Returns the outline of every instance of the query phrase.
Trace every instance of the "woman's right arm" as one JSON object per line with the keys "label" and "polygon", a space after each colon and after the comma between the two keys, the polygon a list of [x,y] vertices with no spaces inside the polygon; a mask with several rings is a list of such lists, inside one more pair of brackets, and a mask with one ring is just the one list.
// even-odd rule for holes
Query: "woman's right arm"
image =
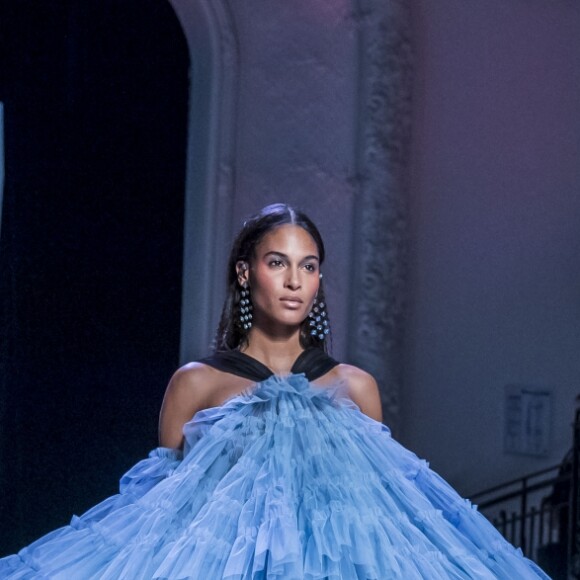
{"label": "woman's right arm", "polygon": [[183,445],[183,425],[190,420],[196,412],[206,407],[206,403],[208,399],[209,385],[210,381],[205,377],[208,369],[204,364],[194,362],[186,365],[177,370],[171,379],[166,390],[160,414],[159,425],[159,446],[177,449],[181,449]]}

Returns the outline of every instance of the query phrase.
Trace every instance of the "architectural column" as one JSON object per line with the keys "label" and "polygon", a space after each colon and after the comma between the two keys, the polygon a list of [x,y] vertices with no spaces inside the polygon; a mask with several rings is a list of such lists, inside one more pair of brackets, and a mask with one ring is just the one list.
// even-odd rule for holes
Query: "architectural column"
{"label": "architectural column", "polygon": [[411,106],[412,72],[411,25],[408,4],[403,0],[357,0],[355,12],[359,38],[359,93],[357,161],[357,172],[354,179],[355,195],[350,312],[348,355],[350,361],[370,371],[379,381],[385,423],[397,433],[400,406],[399,399],[403,374],[403,337],[407,251],[407,165],[411,133]]}

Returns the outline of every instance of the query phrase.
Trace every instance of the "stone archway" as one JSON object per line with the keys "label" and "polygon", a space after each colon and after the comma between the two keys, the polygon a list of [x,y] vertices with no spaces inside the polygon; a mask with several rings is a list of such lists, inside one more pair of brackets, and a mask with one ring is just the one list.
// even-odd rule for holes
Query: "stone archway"
{"label": "stone archway", "polygon": [[238,49],[236,31],[227,3],[219,0],[169,0],[179,19],[186,37],[190,53],[190,85],[185,216],[184,220],[184,255],[181,342],[180,359],[182,363],[206,355],[214,333],[223,299],[223,266],[227,261],[228,246],[232,220],[232,198],[234,186],[234,160],[236,105],[238,70]]}

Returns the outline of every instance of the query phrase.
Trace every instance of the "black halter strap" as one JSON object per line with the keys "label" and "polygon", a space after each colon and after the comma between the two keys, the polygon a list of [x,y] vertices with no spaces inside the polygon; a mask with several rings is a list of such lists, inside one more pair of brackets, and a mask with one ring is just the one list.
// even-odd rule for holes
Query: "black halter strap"
{"label": "black halter strap", "polygon": [[[258,382],[266,379],[275,374],[272,370],[256,359],[240,351],[233,350],[229,351],[220,351],[198,361],[219,370]],[[322,376],[340,363],[325,353],[322,349],[312,347],[305,350],[298,356],[291,369],[292,374],[304,373],[308,380],[312,381]]]}

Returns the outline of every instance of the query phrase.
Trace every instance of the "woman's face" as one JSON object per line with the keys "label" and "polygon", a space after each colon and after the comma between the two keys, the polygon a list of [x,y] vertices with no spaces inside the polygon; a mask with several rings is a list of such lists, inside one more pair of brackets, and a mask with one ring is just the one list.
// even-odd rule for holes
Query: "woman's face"
{"label": "woman's face", "polygon": [[252,259],[245,274],[239,266],[237,271],[241,273],[240,282],[248,281],[253,307],[253,325],[278,326],[295,326],[300,324],[307,316],[311,309],[319,287],[319,253],[315,242],[308,232],[299,226],[289,224],[278,227],[267,233],[257,245]]}

